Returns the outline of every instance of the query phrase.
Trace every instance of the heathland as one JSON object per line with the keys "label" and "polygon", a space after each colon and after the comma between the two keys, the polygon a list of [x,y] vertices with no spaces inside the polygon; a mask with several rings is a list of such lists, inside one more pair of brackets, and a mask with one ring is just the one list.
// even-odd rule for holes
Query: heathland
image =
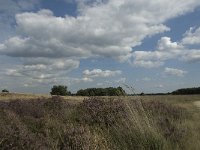
{"label": "heathland", "polygon": [[35,149],[40,150],[50,149],[55,150],[59,149],[74,150],[134,150],[132,149],[141,150],[200,150],[200,95],[173,95],[151,96],[98,96],[94,97],[72,96],[65,96],[35,95],[3,93],[0,96],[0,149]]}

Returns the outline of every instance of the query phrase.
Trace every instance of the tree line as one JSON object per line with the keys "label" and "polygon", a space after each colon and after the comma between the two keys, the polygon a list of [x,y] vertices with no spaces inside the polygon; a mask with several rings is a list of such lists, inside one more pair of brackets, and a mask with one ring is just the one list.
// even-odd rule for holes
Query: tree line
{"label": "tree line", "polygon": [[200,87],[195,87],[191,88],[187,88],[179,89],[175,91],[172,92],[173,95],[187,95],[196,94],[200,94]]}
{"label": "tree line", "polygon": [[113,88],[115,87],[101,88],[90,88],[78,90],[76,94],[72,94],[69,90],[68,92],[67,86],[57,85],[59,86],[54,85],[51,90],[50,94],[53,95],[58,95],[65,96],[69,95],[86,96],[125,96],[126,94],[125,90],[121,87]]}
{"label": "tree line", "polygon": [[79,96],[122,96],[126,95],[126,93],[123,89],[122,87],[116,87],[118,88],[111,87],[107,87],[109,88],[92,88],[84,89],[84,90],[82,89],[78,91],[77,91],[76,95]]}
{"label": "tree line", "polygon": [[[139,95],[141,96],[146,95],[168,95],[172,94],[173,95],[185,95],[200,94],[200,87],[186,88],[179,89],[170,93],[154,93],[146,94],[142,92],[141,94],[127,94],[123,88],[119,86],[120,87],[114,88],[115,87],[101,88],[93,88],[81,89],[76,92],[78,93],[73,94],[69,91],[67,86],[59,85],[54,85],[51,89],[51,90],[50,94],[53,95],[70,96],[123,96],[128,95],[126,96]],[[0,92],[4,93],[8,93],[10,92],[6,89],[4,89]]]}
{"label": "tree line", "polygon": [[[114,88],[115,87],[101,88],[92,88],[82,89],[78,90],[76,94],[72,94],[71,92],[67,90],[67,86],[58,85],[57,87],[55,84],[51,90],[51,95],[58,95],[65,96],[69,95],[82,96],[123,96],[128,95],[123,88],[119,86],[120,87]],[[169,94],[176,95],[185,95],[196,94],[200,94],[200,87],[195,87],[191,88],[187,88],[179,89],[170,93],[161,93],[145,94],[143,93],[137,95],[171,95]]]}

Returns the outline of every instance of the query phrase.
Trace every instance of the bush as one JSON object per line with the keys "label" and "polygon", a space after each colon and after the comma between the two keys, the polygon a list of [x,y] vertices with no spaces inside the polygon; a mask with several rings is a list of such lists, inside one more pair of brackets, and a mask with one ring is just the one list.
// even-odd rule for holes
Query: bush
{"label": "bush", "polygon": [[50,94],[53,95],[58,95],[62,96],[71,95],[71,92],[67,90],[67,86],[59,85],[58,86],[54,85],[51,90]]}
{"label": "bush", "polygon": [[10,92],[6,89],[4,89],[3,88],[2,93],[8,93]]}

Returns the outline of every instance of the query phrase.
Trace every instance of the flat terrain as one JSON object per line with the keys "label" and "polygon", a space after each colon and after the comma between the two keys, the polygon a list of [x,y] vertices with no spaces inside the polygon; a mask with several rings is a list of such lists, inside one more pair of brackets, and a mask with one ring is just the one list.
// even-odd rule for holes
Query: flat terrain
{"label": "flat terrain", "polygon": [[[155,100],[177,104],[177,103],[182,104],[190,104],[193,102],[195,102],[200,101],[200,95],[157,95],[153,96],[119,96],[115,96],[111,97],[107,96],[102,96],[102,98],[106,98],[107,99],[111,98],[118,99],[136,99],[151,100]],[[52,95],[44,94],[34,94],[16,93],[0,93],[0,100],[14,100],[19,99],[26,100],[30,99],[45,98],[50,98],[51,96]],[[73,101],[75,102],[79,102],[89,97],[79,96],[60,96],[63,98],[67,100]]]}
{"label": "flat terrain", "polygon": [[200,101],[195,101],[194,104],[195,105],[199,108],[200,108]]}
{"label": "flat terrain", "polygon": [[90,149],[92,150],[99,149],[105,150],[113,149],[128,150],[132,148],[142,150],[146,149],[159,150],[200,150],[200,95],[179,95],[145,96],[97,97],[91,97],[93,98],[79,96],[53,97],[49,95],[19,94],[21,93],[0,93],[0,149],[62,149],[77,150],[81,149],[86,150]]}

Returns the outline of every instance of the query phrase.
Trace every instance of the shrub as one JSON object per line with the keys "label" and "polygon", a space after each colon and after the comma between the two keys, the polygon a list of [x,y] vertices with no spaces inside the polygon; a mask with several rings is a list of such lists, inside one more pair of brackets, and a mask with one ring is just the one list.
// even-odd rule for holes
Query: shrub
{"label": "shrub", "polygon": [[4,89],[3,88],[2,93],[8,93],[10,92],[6,89]]}
{"label": "shrub", "polygon": [[58,95],[62,96],[71,95],[71,92],[67,90],[67,86],[60,85],[56,86],[58,85],[54,85],[51,90],[50,94],[53,95]]}

